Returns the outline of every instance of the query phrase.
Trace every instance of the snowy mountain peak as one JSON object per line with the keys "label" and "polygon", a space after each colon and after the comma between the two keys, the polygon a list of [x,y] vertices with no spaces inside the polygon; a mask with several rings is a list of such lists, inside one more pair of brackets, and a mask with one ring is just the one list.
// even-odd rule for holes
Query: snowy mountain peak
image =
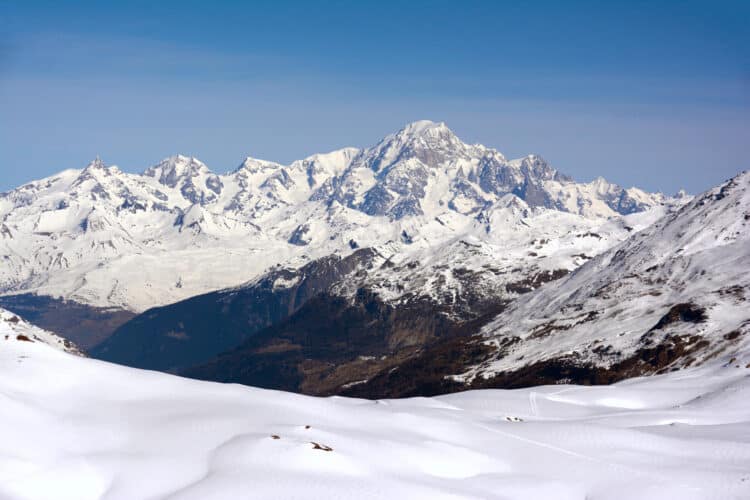
{"label": "snowy mountain peak", "polygon": [[412,122],[403,127],[397,134],[406,136],[419,137],[427,135],[430,136],[434,136],[452,134],[455,138],[455,135],[447,126],[444,122],[435,122],[428,120],[417,120],[419,121]]}
{"label": "snowy mountain peak", "polygon": [[305,159],[293,162],[292,165],[299,163],[315,163],[321,166],[329,166],[333,168],[338,168],[345,167],[355,156],[361,152],[361,149],[353,147],[347,147],[325,153],[317,153],[307,157]]}
{"label": "snowy mountain peak", "polygon": [[88,164],[85,168],[88,169],[103,169],[107,168],[104,163],[100,158],[98,155],[97,157]]}
{"label": "snowy mountain peak", "polygon": [[184,197],[192,203],[204,204],[215,200],[222,190],[223,184],[219,176],[213,173],[206,165],[196,158],[184,156],[178,154],[165,159],[156,165],[146,170],[143,175],[157,179],[160,184],[172,188],[178,188]]}
{"label": "snowy mountain peak", "polygon": [[93,160],[84,168],[78,172],[75,180],[72,185],[78,187],[88,185],[90,189],[100,194],[106,193],[106,189],[101,183],[105,184],[113,177],[118,177],[121,173],[120,169],[115,166],[108,166],[98,156]]}
{"label": "snowy mountain peak", "polygon": [[462,142],[444,123],[438,123],[425,120],[411,123],[395,133],[385,137],[375,146],[363,152],[361,162],[377,172],[384,170],[398,161],[414,158],[429,166],[434,166],[456,156],[466,156],[467,145]]}
{"label": "snowy mountain peak", "polygon": [[248,156],[243,161],[235,171],[235,172],[244,171],[253,174],[269,170],[273,170],[284,167],[281,164]]}
{"label": "snowy mountain peak", "polygon": [[613,185],[607,181],[607,180],[600,176],[591,181],[590,185],[600,193],[604,193],[609,192]]}
{"label": "snowy mountain peak", "polygon": [[177,154],[164,159],[156,165],[147,169],[144,173],[145,176],[154,177],[162,184],[170,187],[174,187],[183,179],[190,177],[194,177],[203,174],[211,174],[211,172],[205,164],[195,158]]}
{"label": "snowy mountain peak", "polygon": [[425,146],[435,146],[440,144],[439,140],[454,145],[466,146],[444,122],[434,122],[427,120],[420,120],[408,124],[396,133],[384,138],[384,141],[388,141],[395,140],[404,144],[420,142]]}
{"label": "snowy mountain peak", "polygon": [[361,150],[353,147],[348,147],[326,153],[320,153],[312,155],[304,159],[293,162],[290,166],[290,170],[296,170],[302,172],[306,177],[309,188],[316,188],[333,179],[342,174],[356,156],[361,153]]}
{"label": "snowy mountain peak", "polygon": [[508,165],[521,171],[521,174],[534,181],[555,180],[569,182],[573,179],[559,172],[554,168],[542,157],[536,154],[530,154],[525,157],[509,161]]}
{"label": "snowy mountain peak", "polygon": [[86,167],[80,171],[82,175],[91,174],[98,172],[105,174],[114,173],[119,173],[120,169],[116,166],[112,165],[106,165],[98,155],[95,159],[88,163]]}

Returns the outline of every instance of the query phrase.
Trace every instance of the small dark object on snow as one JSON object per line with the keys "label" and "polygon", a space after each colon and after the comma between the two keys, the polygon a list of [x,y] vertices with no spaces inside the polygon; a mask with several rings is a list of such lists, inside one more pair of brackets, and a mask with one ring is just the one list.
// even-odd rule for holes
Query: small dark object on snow
{"label": "small dark object on snow", "polygon": [[280,436],[273,434],[275,435],[271,435],[271,438],[275,440],[281,439],[280,438]]}
{"label": "small dark object on snow", "polygon": [[33,342],[29,337],[25,335],[20,334],[18,335],[17,335],[16,339],[20,341]]}
{"label": "small dark object on snow", "polygon": [[329,451],[327,452],[333,451],[333,448],[329,447],[330,446],[322,445],[320,444],[315,442],[311,442],[312,446],[313,444],[313,449],[325,451]]}

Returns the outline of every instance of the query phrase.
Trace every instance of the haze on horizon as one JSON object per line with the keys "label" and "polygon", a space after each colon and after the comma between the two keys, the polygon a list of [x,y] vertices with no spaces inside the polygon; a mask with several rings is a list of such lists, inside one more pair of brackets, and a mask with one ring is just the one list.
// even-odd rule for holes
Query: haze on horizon
{"label": "haze on horizon", "polygon": [[406,6],[393,2],[218,2],[213,6],[195,2],[4,2],[0,8],[0,192],[68,168],[81,168],[96,156],[136,173],[176,152],[198,157],[217,173],[234,169],[246,155],[287,163],[311,154],[347,146],[366,147],[413,120],[444,121],[462,140],[494,147],[510,158],[538,152],[560,170],[583,182],[600,175],[619,184],[672,193],[681,188],[697,193],[749,167],[746,159],[750,137],[750,3],[730,0],[708,4],[704,2],[577,2],[574,7],[550,1],[521,6],[490,2],[415,1]]}

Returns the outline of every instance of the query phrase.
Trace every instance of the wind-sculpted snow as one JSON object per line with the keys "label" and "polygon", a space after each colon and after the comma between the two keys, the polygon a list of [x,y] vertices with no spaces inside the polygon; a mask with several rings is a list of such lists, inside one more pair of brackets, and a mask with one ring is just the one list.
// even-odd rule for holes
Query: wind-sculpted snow
{"label": "wind-sculpted snow", "polygon": [[127,368],[67,354],[40,343],[0,341],[0,398],[0,497],[11,500],[98,500],[270,498],[572,499],[582,500],[744,499],[750,497],[750,370],[729,368],[693,370],[601,387],[558,385],[510,391],[483,390],[432,398],[373,400],[310,397],[233,385],[209,383]]}
{"label": "wind-sculpted snow", "polygon": [[497,354],[463,375],[460,379],[490,378],[499,373],[517,370],[533,361],[561,360],[570,365],[590,365],[622,371],[621,376],[699,365],[707,362],[743,366],[750,364],[750,216],[750,172],[745,172],[700,196],[580,267],[568,277],[520,299],[483,329],[487,344],[499,347]]}
{"label": "wind-sculpted snow", "polygon": [[[416,122],[367,149],[347,148],[284,165],[247,157],[237,169],[222,176],[214,173],[198,159],[178,155],[166,159],[140,175],[128,174],[97,159],[82,170],[69,170],[0,195],[0,250],[4,259],[0,274],[0,293],[35,293],[59,297],[94,306],[117,307],[138,311],[251,280],[278,263],[295,268],[311,260],[333,254],[345,255],[355,248],[385,247],[405,260],[426,242],[442,247],[466,236],[494,246],[491,235],[515,230],[501,221],[513,198],[532,216],[509,224],[531,224],[547,210],[576,226],[600,226],[610,218],[672,204],[672,199],[634,189],[625,190],[601,179],[587,184],[573,182],[536,155],[509,161],[492,148],[462,143],[443,123]],[[625,237],[621,232],[606,240],[608,246]]]}

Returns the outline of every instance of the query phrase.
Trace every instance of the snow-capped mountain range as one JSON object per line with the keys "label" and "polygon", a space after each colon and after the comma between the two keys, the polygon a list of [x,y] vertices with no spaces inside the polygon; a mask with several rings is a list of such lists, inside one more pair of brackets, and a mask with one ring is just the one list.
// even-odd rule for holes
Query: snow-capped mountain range
{"label": "snow-capped mountain range", "polygon": [[70,170],[1,195],[0,247],[6,264],[0,271],[4,295],[28,293],[56,296],[76,303],[145,312],[121,324],[109,317],[110,329],[85,340],[91,354],[102,359],[201,378],[320,394],[346,394],[372,397],[434,394],[473,387],[505,387],[567,381],[598,383],[710,362],[747,364],[749,257],[750,179],[747,172],[693,199],[685,194],[673,197],[622,188],[602,180],[578,184],[536,156],[510,161],[493,149],[461,142],[443,123],[415,122],[367,149],[344,149],[284,165],[248,158],[235,171],[219,176],[195,158],[174,156],[136,176],[96,161],[82,170]]}
{"label": "snow-capped mountain range", "polygon": [[[296,269],[280,266],[245,285],[192,299],[189,310],[203,299],[248,326],[229,299],[265,285],[271,294],[293,289],[313,276],[335,283],[329,291],[350,298],[369,286],[392,304],[403,305],[413,293],[448,304],[447,291],[465,297],[463,277],[492,263],[487,275],[525,277],[524,283],[506,281],[508,307],[475,334],[420,345],[415,353],[394,350],[380,358],[364,355],[374,342],[339,334],[335,317],[314,309],[331,335],[330,343],[314,345],[317,326],[303,317],[305,336],[297,346],[260,332],[261,342],[222,358],[228,370],[293,372],[299,360],[283,356],[303,350],[299,371],[309,378],[297,390],[313,391],[310,380],[338,379],[338,393],[412,395],[480,387],[531,385],[527,381],[557,383],[516,390],[473,390],[436,397],[376,400],[312,397],[237,385],[214,384],[85,359],[72,344],[0,309],[0,391],[4,404],[0,419],[0,496],[12,498],[94,498],[230,497],[249,491],[271,497],[326,497],[356,493],[370,497],[483,498],[603,498],[747,498],[750,486],[747,424],[749,420],[750,320],[750,172],[746,172],[688,202],[602,220],[533,206],[513,197],[492,213],[496,218],[432,247],[402,240],[316,260]],[[568,263],[574,271],[533,291],[530,271]],[[595,387],[575,386],[571,382],[602,383],[637,374],[682,371]],[[358,352],[354,360],[331,358],[331,348],[344,344]],[[365,335],[377,334],[377,311],[367,311]],[[176,304],[142,313],[133,323],[155,317],[180,305]],[[144,465],[168,472],[144,482]],[[178,343],[191,340],[178,329],[168,331]],[[593,259],[569,254],[587,245]],[[308,293],[315,293],[318,282],[307,283]],[[176,321],[191,322],[182,309]],[[226,333],[209,327],[209,337]],[[278,331],[291,332],[292,320]]]}
{"label": "snow-capped mountain range", "polygon": [[[0,292],[6,295],[29,292],[63,298],[85,304],[138,311],[255,279],[272,266],[298,267],[321,256],[350,253],[356,248],[373,247],[393,263],[413,261],[441,266],[440,260],[462,256],[455,249],[473,245],[471,260],[479,267],[503,258],[510,269],[514,260],[537,261],[539,270],[572,269],[626,237],[633,231],[686,200],[632,189],[624,189],[601,179],[579,184],[557,171],[538,155],[510,161],[495,149],[462,143],[443,123],[415,122],[366,149],[347,148],[283,165],[248,157],[235,171],[219,176],[197,159],[178,155],[168,158],[139,175],[124,172],[97,159],[81,170],[67,170],[0,195],[0,250],[5,264],[0,269]],[[396,300],[406,292],[393,287],[402,277],[375,276],[384,294]],[[405,281],[409,287],[435,291],[426,278]],[[452,293],[451,279],[445,279],[438,291]]]}

